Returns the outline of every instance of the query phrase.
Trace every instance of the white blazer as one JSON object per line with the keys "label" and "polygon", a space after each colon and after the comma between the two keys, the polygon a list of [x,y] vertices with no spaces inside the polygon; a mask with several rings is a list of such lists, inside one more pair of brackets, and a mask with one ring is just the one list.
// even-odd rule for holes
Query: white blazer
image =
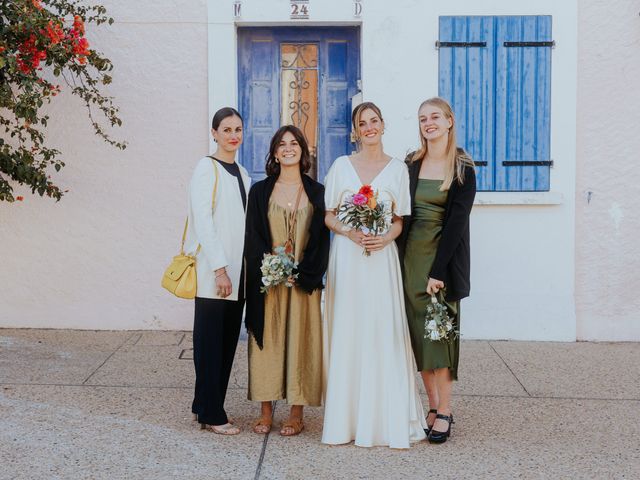
{"label": "white blazer", "polygon": [[[245,289],[244,285],[239,285],[243,256],[246,211],[243,207],[237,179],[214,160],[205,156],[197,164],[189,186],[188,213],[188,226],[185,244],[185,253],[194,254],[199,243],[202,247],[196,258],[197,290],[196,296],[205,298],[222,299],[216,291],[214,270],[225,267],[232,284],[232,293],[224,300],[237,300],[239,288]],[[247,197],[251,180],[245,168],[239,166]],[[218,185],[212,214],[211,206],[214,183],[214,162],[218,178]]]}

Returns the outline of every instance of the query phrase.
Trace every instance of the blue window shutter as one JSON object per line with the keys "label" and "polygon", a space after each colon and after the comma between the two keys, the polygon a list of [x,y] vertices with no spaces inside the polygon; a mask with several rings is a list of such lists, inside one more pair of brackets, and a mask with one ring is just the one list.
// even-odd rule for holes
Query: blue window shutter
{"label": "blue window shutter", "polygon": [[486,47],[472,46],[463,46],[441,47],[439,51],[439,95],[451,103],[456,119],[457,141],[477,162],[487,162],[485,167],[481,163],[477,168],[478,190],[494,190],[494,184],[494,76],[494,17],[468,16],[470,17],[446,16],[440,17],[439,28],[439,42],[486,42]]}
{"label": "blue window shutter", "polygon": [[[507,16],[503,17],[469,16],[440,17],[440,42],[454,42],[453,46],[441,46],[439,53],[439,95],[451,102],[457,121],[458,143],[470,152],[475,161],[488,163],[478,167],[478,189],[501,191],[547,191],[550,187],[550,165],[519,165],[518,162],[550,162],[550,123],[551,49],[547,46],[505,46],[505,42],[552,42],[552,16]],[[486,47],[472,46],[454,46],[458,42],[477,43],[486,41]],[[516,162],[509,166],[503,162]]]}
{"label": "blue window shutter", "polygon": [[495,157],[496,161],[495,180],[495,191],[548,191],[550,187],[550,166],[504,166],[503,161],[550,161],[550,98],[551,76],[551,49],[547,47],[506,47],[503,42],[551,41],[551,16],[511,16],[496,18],[496,108]]}

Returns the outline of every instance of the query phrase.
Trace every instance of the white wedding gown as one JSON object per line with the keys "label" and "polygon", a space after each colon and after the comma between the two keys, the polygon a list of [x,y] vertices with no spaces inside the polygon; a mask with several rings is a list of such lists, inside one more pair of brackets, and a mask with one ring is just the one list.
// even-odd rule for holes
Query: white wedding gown
{"label": "white wedding gown", "polygon": [[[405,312],[402,278],[396,245],[394,241],[381,251],[364,256],[361,248],[343,235],[334,235],[331,247],[325,296],[324,323],[324,356],[326,377],[325,410],[322,442],[328,444],[344,444],[355,440],[356,445],[365,447],[384,446],[395,448],[409,448],[411,443],[425,438],[426,423],[414,375],[416,371]],[[406,166],[401,160],[392,159],[370,184],[379,194],[379,199],[388,201],[387,205],[399,216],[410,214],[409,178]],[[358,192],[361,182],[349,158],[343,155],[335,160],[325,179],[325,200],[327,209],[336,209],[344,196]]]}

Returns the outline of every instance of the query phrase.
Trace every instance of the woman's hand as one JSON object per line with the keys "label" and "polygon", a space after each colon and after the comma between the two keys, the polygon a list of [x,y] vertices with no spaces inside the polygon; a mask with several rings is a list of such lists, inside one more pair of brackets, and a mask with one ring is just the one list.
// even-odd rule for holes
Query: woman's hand
{"label": "woman's hand", "polygon": [[387,234],[383,235],[377,235],[379,236],[369,235],[365,236],[363,243],[364,246],[368,251],[373,252],[381,250],[394,240]]}
{"label": "woman's hand", "polygon": [[427,285],[426,292],[430,295],[436,294],[439,290],[444,288],[444,282],[430,277],[428,280]]}
{"label": "woman's hand", "polygon": [[216,294],[222,298],[227,298],[232,292],[232,284],[230,279],[225,269],[224,268],[215,271]]}
{"label": "woman's hand", "polygon": [[367,236],[361,231],[356,229],[352,229],[346,233],[346,236],[352,241],[361,247],[364,247],[364,240]]}

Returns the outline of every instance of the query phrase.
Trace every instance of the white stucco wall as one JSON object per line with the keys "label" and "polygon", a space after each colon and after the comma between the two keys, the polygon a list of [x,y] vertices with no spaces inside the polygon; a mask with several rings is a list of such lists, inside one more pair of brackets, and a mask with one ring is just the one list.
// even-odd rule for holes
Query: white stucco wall
{"label": "white stucco wall", "polygon": [[[549,0],[530,2],[502,0],[487,3],[468,0],[444,2],[364,0],[362,18],[353,18],[353,3],[340,0],[310,1],[310,20],[289,21],[289,1],[266,0],[261,2],[243,2],[240,25],[297,25],[361,24],[362,98],[379,103],[386,120],[385,147],[388,152],[401,157],[418,142],[416,131],[416,110],[421,101],[438,93],[438,51],[433,47],[438,37],[438,17],[442,15],[553,15],[553,37],[557,42],[552,61],[552,157],[555,161],[551,179],[551,193],[534,194],[480,194],[472,218],[472,296],[463,303],[463,333],[466,338],[487,338],[553,340],[576,340],[574,293],[575,270],[574,263],[575,114],[576,104],[577,6],[575,1],[559,2]],[[209,52],[209,60],[229,71],[236,71],[235,37],[231,35],[235,22],[231,0],[208,0],[210,20],[216,18],[210,29],[210,38],[215,38],[215,44]],[[237,94],[223,78],[211,78],[210,113],[223,103],[234,103]]]}
{"label": "white stucco wall", "polygon": [[578,321],[578,340],[640,340],[640,255],[637,248],[640,235],[640,210],[636,202],[640,201],[640,184],[636,177],[640,172],[638,160],[640,156],[640,34],[640,2],[636,0],[589,0],[580,2],[579,13],[578,101],[577,117],[578,133],[577,144],[578,158],[576,204],[576,298]]}
{"label": "white stucco wall", "polygon": [[102,2],[118,21],[111,27],[89,28],[89,41],[115,63],[113,92],[121,108],[124,127],[113,132],[130,143],[124,153],[109,147],[93,135],[82,104],[63,95],[53,103],[50,142],[64,151],[67,167],[55,179],[70,192],[59,203],[33,196],[25,189],[17,189],[26,201],[10,205],[0,202],[0,242],[2,246],[0,278],[0,326],[102,329],[189,328],[192,323],[192,305],[188,302],[179,302],[160,290],[159,283],[164,266],[177,251],[186,208],[186,186],[197,159],[208,151],[206,3],[189,0],[167,2],[108,0]]}
{"label": "white stucco wall", "polygon": [[[618,9],[608,9],[610,2],[583,0],[579,18],[577,2],[496,0],[489,3],[466,0],[446,2],[363,0],[363,17],[355,19],[351,0],[311,0],[311,19],[297,24],[362,24],[362,74],[364,98],[379,103],[387,120],[385,149],[399,157],[416,144],[415,110],[422,99],[437,94],[437,20],[440,15],[553,14],[552,101],[552,192],[548,194],[481,194],[472,216],[472,297],[463,303],[463,332],[466,338],[499,338],[573,340],[580,338],[611,339],[611,332],[596,328],[596,319],[611,312],[595,302],[597,279],[606,278],[607,306],[617,308],[616,325],[640,339],[632,317],[639,307],[632,288],[621,294],[625,285],[639,285],[633,269],[621,277],[614,274],[617,266],[630,265],[632,233],[637,233],[637,217],[631,209],[631,199],[639,197],[630,180],[628,193],[617,195],[620,177],[632,170],[637,141],[633,130],[638,94],[624,89],[638,77],[638,10],[631,0],[616,2]],[[185,0],[169,2],[103,0],[118,23],[89,33],[90,39],[116,63],[112,92],[121,107],[125,126],[117,132],[131,143],[124,153],[108,147],[92,135],[80,104],[63,96],[52,107],[60,122],[51,128],[50,140],[64,151],[68,166],[57,178],[71,190],[60,204],[26,195],[24,204],[0,205],[0,241],[3,246],[0,298],[0,326],[75,328],[190,328],[192,315],[191,303],[177,300],[159,288],[159,278],[166,263],[177,248],[185,207],[186,184],[196,160],[209,149],[208,123],[212,112],[221,106],[237,104],[235,25],[290,25],[288,0],[243,1],[243,15],[237,24],[232,16],[232,0]],[[604,98],[597,100],[598,122],[591,122],[593,113],[588,103],[605,91],[613,93],[624,114],[613,122],[625,146],[612,170],[609,149],[600,141],[603,115],[611,115],[611,104]],[[578,187],[576,192],[576,111],[578,118]],[[580,35],[580,82],[576,82],[579,31]],[[590,205],[584,201],[585,190],[594,191]],[[609,233],[620,217],[618,236]],[[602,18],[608,18],[610,28],[601,28]],[[581,100],[576,106],[576,87]]]}

